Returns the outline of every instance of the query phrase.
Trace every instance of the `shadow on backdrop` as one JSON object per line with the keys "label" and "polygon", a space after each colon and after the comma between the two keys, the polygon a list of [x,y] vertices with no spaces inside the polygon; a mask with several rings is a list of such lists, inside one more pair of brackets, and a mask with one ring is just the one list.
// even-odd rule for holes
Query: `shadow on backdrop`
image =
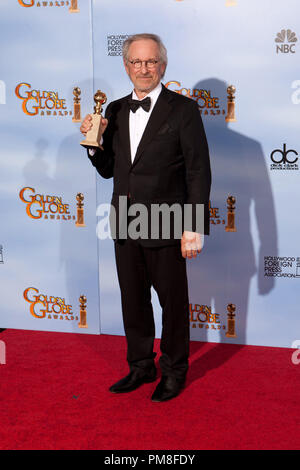
{"label": "shadow on backdrop", "polygon": [[[195,343],[191,349],[191,362],[190,381],[200,377],[211,368],[219,367],[247,343],[247,324],[250,281],[255,276],[258,295],[268,295],[274,287],[274,278],[264,278],[263,255],[270,254],[277,255],[277,231],[273,197],[262,148],[259,142],[234,130],[234,122],[229,127],[224,115],[215,116],[202,114],[210,152],[212,175],[211,208],[219,209],[213,214],[211,210],[211,215],[220,216],[211,219],[211,234],[206,238],[204,249],[199,258],[188,263],[188,270],[190,303],[211,306],[213,312],[222,314],[226,328],[218,331],[215,341],[205,328],[191,328],[192,338],[204,342],[208,340],[223,343],[235,343],[236,347],[226,349],[218,345],[193,362],[193,356],[202,345]],[[211,96],[219,97],[221,103],[227,103],[227,83],[218,79],[212,78],[195,83],[194,89],[211,91]],[[230,302],[236,305],[236,328],[237,338],[231,340],[225,336],[227,325],[227,306]],[[226,232],[227,218],[227,196],[234,196],[236,200],[235,218],[236,232]],[[255,257],[254,241],[253,236],[256,232],[260,243]],[[238,121],[238,96],[236,102],[236,115]],[[225,224],[221,223],[225,218]]]}
{"label": "shadow on backdrop", "polygon": [[[81,192],[84,196],[84,215],[86,227],[77,227],[74,231],[74,222],[61,224],[60,237],[60,268],[65,270],[66,288],[69,301],[74,307],[74,313],[79,316],[79,296],[84,294],[87,298],[87,322],[90,327],[91,316],[95,314],[95,310],[99,313],[99,300],[98,269],[99,263],[97,246],[96,225],[96,210],[97,204],[95,186],[96,173],[87,156],[86,149],[79,144],[84,138],[79,129],[81,124],[74,122],[74,133],[67,135],[62,141],[57,153],[55,176],[55,186],[58,194],[64,194],[66,201],[70,201],[72,214],[76,214],[77,201],[75,196]],[[89,113],[93,113],[94,104],[92,85],[92,79],[73,84],[81,89],[81,120]],[[112,187],[112,180],[105,181],[101,177],[101,185],[99,189],[104,196],[110,202]],[[105,91],[109,95],[111,94],[109,84],[102,80],[95,79],[95,87]],[[78,329],[77,322],[74,322],[74,332],[79,333],[84,333],[86,331]],[[88,344],[88,339],[82,334],[81,339],[83,343]],[[70,100],[73,101],[73,88],[69,90]],[[68,183],[66,186],[66,175],[68,175]],[[97,187],[99,179],[97,175]]]}

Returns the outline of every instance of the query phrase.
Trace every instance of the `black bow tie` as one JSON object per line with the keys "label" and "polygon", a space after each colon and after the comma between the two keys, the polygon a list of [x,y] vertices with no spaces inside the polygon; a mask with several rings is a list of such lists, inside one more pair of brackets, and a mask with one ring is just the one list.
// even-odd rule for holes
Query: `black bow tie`
{"label": "black bow tie", "polygon": [[134,113],[135,113],[140,106],[147,112],[149,112],[151,104],[151,99],[152,98],[148,97],[142,100],[141,101],[130,98],[128,99],[128,103],[131,111]]}

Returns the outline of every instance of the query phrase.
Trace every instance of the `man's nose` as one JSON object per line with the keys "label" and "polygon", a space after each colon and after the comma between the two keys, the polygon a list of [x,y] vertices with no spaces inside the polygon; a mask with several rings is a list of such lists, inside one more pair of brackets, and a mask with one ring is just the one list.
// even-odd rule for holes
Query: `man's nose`
{"label": "man's nose", "polygon": [[142,62],[141,69],[142,73],[148,73],[148,69],[146,65],[146,62]]}

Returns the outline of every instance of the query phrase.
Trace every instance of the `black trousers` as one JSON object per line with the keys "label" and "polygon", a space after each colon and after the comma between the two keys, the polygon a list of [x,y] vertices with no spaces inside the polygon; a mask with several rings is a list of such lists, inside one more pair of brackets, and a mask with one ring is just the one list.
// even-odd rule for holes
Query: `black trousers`
{"label": "black trousers", "polygon": [[127,359],[131,370],[136,369],[146,370],[153,367],[155,354],[153,348],[155,333],[155,328],[151,298],[151,286],[153,286],[158,295],[159,301],[162,308],[162,315],[161,356],[159,361],[162,375],[170,375],[180,379],[184,378],[188,369],[189,343],[189,312],[188,289],[186,269],[186,262],[181,253],[180,243],[173,245],[154,248],[143,247],[137,240],[128,239],[115,242],[115,251],[117,270],[121,293],[123,319],[125,332],[127,340]]}

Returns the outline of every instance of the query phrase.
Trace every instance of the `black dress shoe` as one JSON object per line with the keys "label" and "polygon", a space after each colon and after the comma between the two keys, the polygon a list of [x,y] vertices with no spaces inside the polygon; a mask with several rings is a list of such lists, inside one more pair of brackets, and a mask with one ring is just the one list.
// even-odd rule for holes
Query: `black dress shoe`
{"label": "black dress shoe", "polygon": [[185,379],[177,379],[171,376],[162,376],[161,380],[157,386],[152,396],[151,400],[154,402],[161,402],[169,400],[177,396],[180,392],[184,386]]}
{"label": "black dress shoe", "polygon": [[110,387],[109,391],[113,393],[124,393],[132,391],[136,389],[145,383],[155,382],[156,378],[156,368],[152,368],[148,373],[148,371],[144,373],[140,371],[135,371],[137,370],[132,371],[125,377]]}

